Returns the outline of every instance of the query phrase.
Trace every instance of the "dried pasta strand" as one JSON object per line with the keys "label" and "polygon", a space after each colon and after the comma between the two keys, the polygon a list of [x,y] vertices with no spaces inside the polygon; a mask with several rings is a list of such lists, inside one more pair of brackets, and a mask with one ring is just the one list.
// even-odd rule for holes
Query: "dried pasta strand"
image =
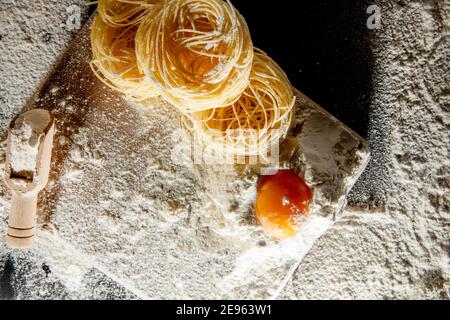
{"label": "dried pasta strand", "polygon": [[225,152],[227,156],[236,157],[265,155],[270,148],[286,135],[292,122],[295,99],[291,85],[286,75],[276,63],[261,50],[255,49],[254,61],[250,77],[250,83],[245,91],[236,102],[225,107],[210,109],[184,116],[183,122],[186,127],[193,131],[199,143],[205,148],[213,151],[217,154],[221,155]]}
{"label": "dried pasta strand", "polygon": [[147,13],[146,9],[151,7],[155,4],[163,2],[165,0],[98,0],[98,5],[97,10],[99,15],[102,17],[103,21],[111,26],[118,27],[124,27],[139,24],[146,15]]}
{"label": "dried pasta strand", "polygon": [[237,100],[248,85],[249,77],[253,59],[253,46],[246,22],[229,1],[217,0],[167,0],[156,19],[147,16],[142,22],[136,36],[136,51],[139,68],[160,87],[162,97],[183,112],[189,112],[200,111],[231,104]]}

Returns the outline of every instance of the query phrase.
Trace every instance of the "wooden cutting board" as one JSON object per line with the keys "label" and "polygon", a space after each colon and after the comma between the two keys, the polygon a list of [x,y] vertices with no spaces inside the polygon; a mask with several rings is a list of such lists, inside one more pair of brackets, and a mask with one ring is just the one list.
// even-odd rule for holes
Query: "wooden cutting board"
{"label": "wooden cutting board", "polygon": [[[53,151],[52,170],[49,185],[40,197],[39,228],[35,249],[48,259],[50,267],[71,290],[83,290],[83,279],[91,269],[99,270],[142,298],[275,298],[316,240],[331,227],[346,204],[346,196],[368,163],[369,155],[367,143],[358,135],[297,90],[296,120],[287,140],[282,145],[283,165],[294,168],[303,174],[306,180],[314,189],[314,206],[310,217],[297,238],[277,243],[266,236],[253,218],[253,205],[257,176],[252,170],[230,167],[193,165],[183,159],[182,152],[190,143],[189,137],[174,136],[180,117],[171,106],[157,98],[146,106],[133,105],[105,86],[92,73],[88,64],[91,58],[90,37],[91,19],[69,46],[23,110],[38,108],[50,110],[55,117],[57,130]],[[72,276],[65,274],[64,269],[72,269]]]}

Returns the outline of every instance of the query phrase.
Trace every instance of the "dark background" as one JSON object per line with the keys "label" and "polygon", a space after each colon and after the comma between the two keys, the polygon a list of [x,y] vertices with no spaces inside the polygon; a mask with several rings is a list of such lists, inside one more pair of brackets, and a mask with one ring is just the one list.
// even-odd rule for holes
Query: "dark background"
{"label": "dark background", "polygon": [[352,0],[288,1],[284,0],[234,0],[233,3],[247,21],[254,45],[268,53],[285,71],[294,86],[365,138],[367,137],[369,105],[372,88],[371,78],[372,62],[369,40],[370,36],[366,23],[369,16],[366,11],[370,1]]}

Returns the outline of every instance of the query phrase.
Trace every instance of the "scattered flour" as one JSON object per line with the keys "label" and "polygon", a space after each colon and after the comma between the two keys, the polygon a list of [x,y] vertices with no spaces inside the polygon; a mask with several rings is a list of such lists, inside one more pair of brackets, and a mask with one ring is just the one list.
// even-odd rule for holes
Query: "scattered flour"
{"label": "scattered flour", "polygon": [[371,31],[372,53],[374,57],[374,95],[371,103],[378,114],[371,116],[374,140],[379,129],[384,129],[389,138],[384,156],[393,185],[386,185],[387,204],[379,209],[347,208],[341,218],[316,244],[305,258],[280,298],[296,299],[448,299],[450,286],[449,267],[449,196],[450,178],[448,168],[449,114],[448,20],[448,1],[394,1],[383,0],[374,2],[381,8],[382,29]]}
{"label": "scattered flour", "polygon": [[[368,160],[367,148],[360,140],[299,93],[295,126],[286,143],[283,164],[303,174],[315,191],[310,224],[306,223],[300,231],[302,236],[288,245],[271,240],[255,221],[253,207],[259,173],[251,167],[192,164],[185,156],[173,161],[173,146],[188,148],[190,144],[188,136],[176,134],[180,127],[179,115],[168,105],[157,99],[145,107],[132,106],[101,84],[90,71],[89,29],[85,29],[44,84],[35,98],[34,106],[52,110],[58,128],[55,140],[59,147],[54,149],[51,180],[41,197],[39,218],[43,233],[51,226],[57,236],[37,237],[35,250],[46,260],[53,273],[70,292],[86,296],[84,284],[92,269],[100,270],[141,298],[267,298],[276,296],[311,245],[330,225],[345,203],[345,196]],[[72,250],[66,244],[73,247],[90,261],[70,258],[66,253]],[[326,169],[334,157],[336,162],[331,170]],[[78,112],[65,108],[69,101]],[[277,260],[266,253],[278,251]],[[324,148],[313,151],[321,140]]]}
{"label": "scattered flour", "polygon": [[[143,117],[128,108],[88,111],[97,98],[115,105],[121,100],[112,95],[97,96],[89,90],[90,79],[83,82],[83,102],[70,98],[72,88],[54,87],[48,92],[56,102],[55,115],[64,119],[57,141],[60,145],[55,159],[66,159],[53,164],[58,176],[54,175],[40,201],[43,228],[38,234],[36,249],[22,253],[12,252],[0,242],[0,271],[9,282],[2,282],[1,295],[22,299],[51,298],[114,298],[201,297],[205,294],[191,289],[210,283],[221,283],[225,291],[236,290],[240,274],[248,277],[250,260],[295,251],[286,243],[286,250],[280,250],[257,229],[246,211],[254,194],[255,179],[249,176],[224,186],[239,192],[226,193],[220,188],[208,199],[198,199],[204,187],[196,182],[200,177],[208,177],[208,172],[196,172],[194,167],[166,164],[169,141],[161,135],[168,123],[154,118],[150,109],[146,113],[153,121],[154,129],[139,130]],[[278,296],[277,287],[266,291],[264,297],[301,298],[445,298],[448,279],[448,169],[448,114],[444,107],[448,104],[445,51],[447,15],[443,1],[403,1],[398,4],[387,1],[376,1],[383,11],[383,30],[374,31],[374,54],[377,61],[374,103],[383,114],[378,118],[390,122],[372,126],[386,128],[391,136],[391,175],[395,184],[388,192],[390,200],[384,209],[347,208],[341,218],[311,248],[285,289]],[[72,35],[58,26],[65,21],[65,9],[75,1],[33,1],[34,11],[30,11],[26,1],[3,0],[0,10],[0,21],[5,28],[0,33],[0,122],[3,133],[0,145],[3,151],[6,146],[6,126],[20,110]],[[5,234],[10,194],[0,185],[0,233]],[[104,129],[109,121],[121,122],[121,127],[108,133]],[[256,285],[244,294],[259,297],[263,291]],[[232,241],[244,254],[239,256],[225,246]],[[123,141],[123,131],[132,132],[137,139]],[[46,28],[53,35],[50,42],[44,42]],[[400,18],[394,14],[398,8],[407,10]],[[69,265],[73,268],[73,278],[63,267]],[[6,278],[11,264],[14,268],[11,279]],[[0,165],[5,162],[5,154],[0,152]],[[228,276],[231,283],[220,282]],[[243,231],[252,239],[241,237]],[[209,179],[200,179],[207,186]],[[169,109],[165,117],[172,118]],[[50,98],[42,97],[44,104]]]}

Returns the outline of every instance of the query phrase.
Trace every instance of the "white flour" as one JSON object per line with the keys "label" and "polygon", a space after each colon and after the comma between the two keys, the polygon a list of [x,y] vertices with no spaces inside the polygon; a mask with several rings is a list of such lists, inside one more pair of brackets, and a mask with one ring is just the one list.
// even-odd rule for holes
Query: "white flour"
{"label": "white flour", "polygon": [[12,171],[17,173],[22,172],[22,176],[26,177],[27,179],[32,180],[35,172],[36,166],[36,162],[38,150],[38,139],[35,137],[32,138],[33,134],[33,129],[26,123],[17,126],[11,130],[11,165]]}
{"label": "white flour", "polygon": [[448,199],[450,180],[448,169],[449,113],[448,24],[448,1],[375,1],[381,9],[383,29],[371,31],[373,54],[375,59],[374,78],[375,92],[372,103],[379,114],[375,117],[379,122],[371,123],[375,140],[378,129],[388,130],[389,138],[388,153],[384,155],[393,185],[386,190],[388,200],[385,207],[372,210],[361,208],[348,208],[343,216],[325,236],[321,238],[303,261],[281,298],[362,299],[448,299],[450,281],[449,258],[449,204]]}

